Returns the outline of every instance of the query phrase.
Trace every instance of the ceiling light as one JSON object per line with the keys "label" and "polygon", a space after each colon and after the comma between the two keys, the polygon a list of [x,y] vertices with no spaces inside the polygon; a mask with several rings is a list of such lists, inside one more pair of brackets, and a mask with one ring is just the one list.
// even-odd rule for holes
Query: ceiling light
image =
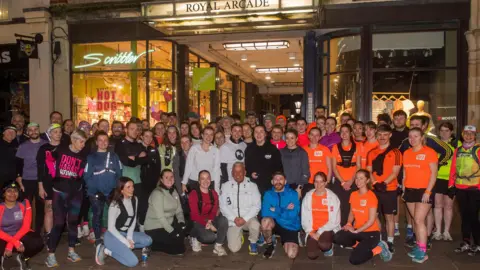
{"label": "ceiling light", "polygon": [[308,21],[304,20],[298,20],[297,23],[302,24],[306,23]]}
{"label": "ceiling light", "polygon": [[266,80],[270,80],[271,78],[270,74],[267,74],[265,78]]}
{"label": "ceiling light", "polygon": [[293,63],[294,67],[299,67],[300,66],[300,62],[298,61],[294,61],[294,65]]}
{"label": "ceiling light", "polygon": [[291,60],[295,60],[296,58],[296,53],[294,52],[289,52],[291,53],[288,53],[290,61]]}
{"label": "ceiling light", "polygon": [[256,68],[256,64],[252,63],[251,65],[250,63],[250,68]]}
{"label": "ceiling light", "polygon": [[247,59],[248,59],[246,54],[242,54],[241,56],[241,60],[243,61],[247,61]]}
{"label": "ceiling light", "polygon": [[274,84],[276,82],[273,80],[271,80],[271,83]]}
{"label": "ceiling light", "polygon": [[291,73],[302,72],[303,69],[300,67],[276,67],[274,68],[258,68],[257,67],[256,72],[261,73]]}
{"label": "ceiling light", "polygon": [[252,42],[230,43],[226,43],[222,46],[226,49],[224,50],[235,51],[259,50],[271,50],[284,49],[289,48],[289,42],[284,40],[282,41],[266,41]]}

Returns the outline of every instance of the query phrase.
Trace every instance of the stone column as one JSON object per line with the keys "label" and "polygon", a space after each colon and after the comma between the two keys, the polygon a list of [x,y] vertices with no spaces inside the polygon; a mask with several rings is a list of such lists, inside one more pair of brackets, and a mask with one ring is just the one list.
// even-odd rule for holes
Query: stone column
{"label": "stone column", "polygon": [[470,30],[465,33],[468,44],[468,52],[469,56],[468,63],[468,112],[467,123],[475,125],[479,128],[480,126],[480,19],[479,15],[480,7],[480,0],[471,0],[471,7]]}

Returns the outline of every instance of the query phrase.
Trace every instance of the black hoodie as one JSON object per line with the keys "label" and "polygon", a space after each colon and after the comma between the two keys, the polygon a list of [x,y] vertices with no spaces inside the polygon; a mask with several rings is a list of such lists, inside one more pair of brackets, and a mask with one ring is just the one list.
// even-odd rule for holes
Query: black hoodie
{"label": "black hoodie", "polygon": [[[252,182],[256,183],[262,195],[268,190],[272,187],[271,182],[273,173],[277,171],[282,171],[283,169],[281,157],[279,150],[273,145],[267,140],[262,146],[258,146],[255,142],[247,147],[245,153],[245,164],[247,173],[247,177],[249,177]],[[253,180],[252,173],[257,172],[258,178]]]}

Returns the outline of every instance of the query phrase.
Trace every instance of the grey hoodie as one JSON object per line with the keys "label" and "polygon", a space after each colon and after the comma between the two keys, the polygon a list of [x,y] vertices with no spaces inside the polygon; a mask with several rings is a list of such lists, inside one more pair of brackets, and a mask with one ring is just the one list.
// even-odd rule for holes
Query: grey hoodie
{"label": "grey hoodie", "polygon": [[298,147],[292,150],[286,147],[280,150],[281,156],[284,172],[286,176],[287,184],[291,184],[302,185],[307,184],[310,177],[310,171],[308,155],[306,151],[302,148]]}

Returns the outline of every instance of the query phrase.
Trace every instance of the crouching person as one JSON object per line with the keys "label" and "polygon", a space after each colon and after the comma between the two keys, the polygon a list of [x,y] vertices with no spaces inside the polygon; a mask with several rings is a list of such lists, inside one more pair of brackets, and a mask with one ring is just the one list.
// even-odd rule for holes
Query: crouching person
{"label": "crouching person", "polygon": [[313,260],[318,258],[321,250],[326,257],[333,256],[333,243],[334,235],[341,229],[340,222],[341,218],[340,209],[340,201],[336,195],[330,190],[326,188],[327,184],[327,177],[325,173],[321,172],[317,172],[314,177],[314,185],[315,189],[310,191],[306,194],[302,204],[302,226],[307,236],[306,244],[307,248],[307,254],[308,258]]}
{"label": "crouching person", "polygon": [[275,242],[272,238],[273,233],[280,236],[285,252],[290,259],[294,259],[297,255],[299,246],[298,239],[298,235],[300,228],[300,203],[298,193],[287,185],[285,175],[281,172],[274,172],[272,182],[272,189],[267,191],[264,195],[262,206],[261,216],[263,217],[261,223],[262,231],[266,244],[264,255],[265,258],[271,258],[275,250]]}
{"label": "crouching person", "polygon": [[198,180],[199,187],[191,191],[189,195],[190,216],[193,223],[193,227],[191,233],[191,240],[192,250],[199,253],[202,249],[202,244],[210,244],[215,243],[213,253],[219,256],[226,256],[227,253],[223,247],[225,241],[228,228],[228,220],[223,216],[219,214],[219,198],[217,193],[214,189],[210,188],[211,180],[211,176],[209,172],[205,170],[199,172]]}
{"label": "crouching person", "polygon": [[241,248],[243,241],[243,230],[249,230],[249,255],[258,255],[257,243],[260,229],[260,224],[256,217],[261,209],[261,196],[259,191],[257,185],[245,177],[246,171],[243,163],[238,162],[233,165],[232,172],[233,181],[226,182],[222,185],[220,201],[221,214],[227,218],[229,225],[227,236],[228,247],[232,253],[238,252]]}
{"label": "crouching person", "polygon": [[15,183],[11,183],[4,187],[3,192],[3,201],[0,205],[0,251],[2,255],[0,269],[4,269],[4,261],[12,256],[14,251],[16,252],[15,259],[19,265],[19,269],[31,269],[28,265],[28,260],[43,250],[43,242],[41,236],[36,232],[30,230],[32,219],[32,209],[29,201],[18,202],[17,200],[19,196],[19,186]]}
{"label": "crouching person", "polygon": [[127,177],[121,177],[118,181],[108,212],[108,230],[104,236],[104,244],[100,243],[97,245],[95,258],[98,265],[105,265],[105,256],[111,256],[126,267],[135,267],[139,261],[137,257],[132,250],[142,248],[142,254],[148,255],[152,240],[149,236],[144,233],[134,231],[136,225],[138,205],[138,200],[134,195],[134,184],[133,180]]}
{"label": "crouching person", "polygon": [[159,185],[150,195],[148,203],[149,204],[145,221],[145,233],[149,235],[153,240],[152,251],[160,251],[172,255],[182,255],[186,250],[184,241],[185,239],[185,231],[186,227],[180,197],[174,185],[174,177],[173,172],[169,169],[165,169],[161,172]]}

